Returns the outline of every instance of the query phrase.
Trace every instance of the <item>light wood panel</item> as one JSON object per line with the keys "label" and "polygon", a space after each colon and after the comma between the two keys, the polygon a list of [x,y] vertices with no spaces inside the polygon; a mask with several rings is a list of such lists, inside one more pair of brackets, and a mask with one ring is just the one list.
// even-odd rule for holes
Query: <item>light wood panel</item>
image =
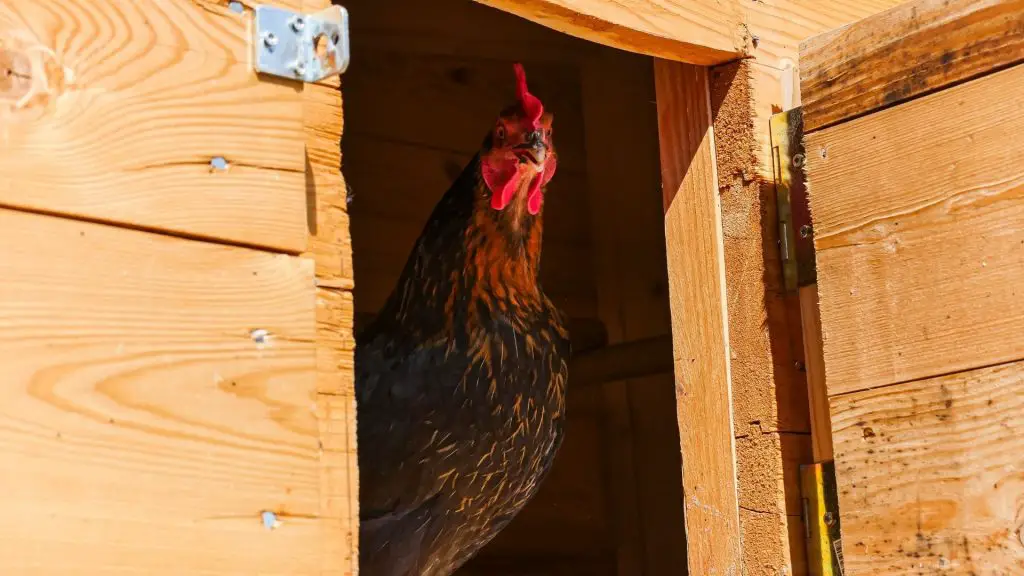
{"label": "light wood panel", "polygon": [[913,0],[845,27],[829,31],[803,42],[800,48],[800,63],[803,70],[802,83],[805,102],[803,109],[805,131],[810,132],[877,109],[916,97],[1024,60],[1024,32],[1020,24],[1024,14],[1024,0]]}
{"label": "light wood panel", "polygon": [[[244,16],[201,3],[160,0],[124,3],[77,0],[45,2],[18,0],[0,6],[0,49],[13,61],[16,77],[25,81],[0,94],[0,204],[293,252],[303,251],[306,241],[301,86],[256,79],[242,53],[246,46]],[[219,169],[210,162],[222,157],[227,168]]]}
{"label": "light wood panel", "polygon": [[1024,363],[1018,362],[832,398],[832,410],[846,572],[851,575],[928,574],[974,574],[986,576],[1024,574],[1024,438]]}
{"label": "light wood panel", "polygon": [[665,224],[676,377],[677,412],[682,454],[682,470],[688,540],[688,562],[690,574],[737,574],[741,566],[741,540],[738,514],[737,483],[729,367],[726,299],[724,281],[722,216],[718,188],[706,69],[656,59],[655,72],[665,214]]}
{"label": "light wood panel", "polygon": [[476,0],[482,3],[510,12],[570,35],[625,50],[676,61],[705,65],[722,64],[743,55],[752,56],[766,63],[777,65],[780,58],[795,56],[798,43],[808,37],[854,21],[896,5],[901,0],[781,0],[773,2],[751,2],[744,0],[700,0],[682,3],[663,0]]}
{"label": "light wood panel", "polygon": [[[0,209],[0,277],[0,440],[4,461],[0,554],[5,572],[20,574],[144,573],[149,574],[313,574],[319,569],[324,524],[320,518],[320,482],[315,394],[313,266],[302,259]],[[264,527],[261,511],[275,511],[281,523],[275,530]],[[265,341],[252,331],[267,330]]]}
{"label": "light wood panel", "polygon": [[830,395],[1015,360],[1022,357],[1019,335],[1024,331],[1024,294],[1020,289],[1024,265],[1024,119],[1020,96],[1024,91],[1024,66],[1019,66],[807,136],[810,202],[814,221],[826,378]]}

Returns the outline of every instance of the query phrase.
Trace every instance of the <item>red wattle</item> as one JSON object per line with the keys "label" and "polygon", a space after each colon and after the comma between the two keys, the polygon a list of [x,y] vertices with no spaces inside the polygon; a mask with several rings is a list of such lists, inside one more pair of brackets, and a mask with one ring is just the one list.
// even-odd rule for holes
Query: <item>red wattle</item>
{"label": "red wattle", "polygon": [[482,166],[482,175],[485,183],[492,192],[491,205],[496,210],[503,210],[511,200],[515,192],[516,177],[518,172],[515,158],[496,164],[485,162]]}

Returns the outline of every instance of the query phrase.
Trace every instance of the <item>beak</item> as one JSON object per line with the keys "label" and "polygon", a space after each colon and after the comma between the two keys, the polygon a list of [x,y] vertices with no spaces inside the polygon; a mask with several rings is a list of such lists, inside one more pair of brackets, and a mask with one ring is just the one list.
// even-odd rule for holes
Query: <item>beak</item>
{"label": "beak", "polygon": [[538,130],[526,135],[525,141],[513,148],[521,164],[529,162],[539,167],[544,164],[547,156],[548,150],[547,146],[544,142],[542,132]]}

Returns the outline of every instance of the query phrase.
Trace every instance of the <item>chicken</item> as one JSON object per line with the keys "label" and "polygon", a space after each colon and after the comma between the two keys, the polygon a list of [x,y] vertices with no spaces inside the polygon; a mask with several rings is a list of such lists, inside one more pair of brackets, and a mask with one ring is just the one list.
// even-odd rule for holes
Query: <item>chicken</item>
{"label": "chicken", "polygon": [[536,492],[562,443],[569,343],[563,315],[545,295],[539,283],[544,192],[558,165],[551,130],[553,117],[527,88],[524,70],[516,64],[517,103],[502,112],[479,150],[437,205],[414,246],[396,286],[378,316],[359,336],[355,355],[360,479],[360,567],[365,576],[448,575],[455,571],[510,522]]}

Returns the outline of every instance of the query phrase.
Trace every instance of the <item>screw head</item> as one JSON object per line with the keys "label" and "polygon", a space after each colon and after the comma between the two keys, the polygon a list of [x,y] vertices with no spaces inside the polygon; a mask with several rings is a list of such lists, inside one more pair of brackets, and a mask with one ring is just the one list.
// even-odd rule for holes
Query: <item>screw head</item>
{"label": "screw head", "polygon": [[813,231],[811,225],[804,225],[799,228],[799,233],[802,238],[807,238],[811,236]]}
{"label": "screw head", "polygon": [[301,17],[297,16],[292,18],[290,24],[292,28],[295,32],[299,32],[303,30],[305,25],[305,20]]}
{"label": "screw head", "polygon": [[270,32],[266,32],[263,38],[263,42],[267,49],[273,51],[274,47],[278,45],[279,41],[278,37],[274,33]]}
{"label": "screw head", "polygon": [[305,73],[306,67],[304,63],[299,60],[292,65],[292,69],[297,76],[303,76]]}
{"label": "screw head", "polygon": [[832,527],[835,523],[835,518],[832,512],[828,511],[824,515],[824,521],[826,525]]}
{"label": "screw head", "polygon": [[805,156],[802,154],[797,154],[793,156],[792,162],[794,166],[799,168],[803,166],[805,162]]}

